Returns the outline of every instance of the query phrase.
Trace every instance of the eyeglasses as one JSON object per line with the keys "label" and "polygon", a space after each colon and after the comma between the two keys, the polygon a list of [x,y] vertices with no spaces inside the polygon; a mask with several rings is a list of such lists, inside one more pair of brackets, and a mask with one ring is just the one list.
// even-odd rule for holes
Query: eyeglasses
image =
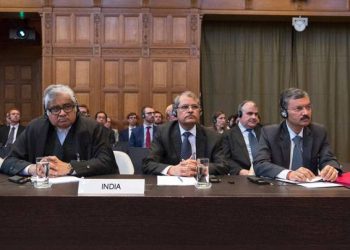
{"label": "eyeglasses", "polygon": [[131,116],[127,119],[137,119],[137,117],[135,116]]}
{"label": "eyeglasses", "polygon": [[194,105],[183,105],[178,107],[178,109],[180,109],[182,111],[189,111],[190,108],[195,111],[200,109],[200,106],[196,104],[192,104]]}
{"label": "eyeglasses", "polygon": [[156,113],[154,112],[147,112],[144,114],[148,115],[152,115]]}
{"label": "eyeglasses", "polygon": [[302,106],[296,106],[298,107],[287,109],[298,113],[299,113],[303,111],[305,107],[306,111],[310,111],[312,108],[311,103],[310,105]]}
{"label": "eyeglasses", "polygon": [[69,113],[73,111],[73,109],[77,106],[74,104],[65,104],[61,106],[55,106],[47,109],[50,113],[54,115],[58,115],[61,111],[62,109],[65,113]]}

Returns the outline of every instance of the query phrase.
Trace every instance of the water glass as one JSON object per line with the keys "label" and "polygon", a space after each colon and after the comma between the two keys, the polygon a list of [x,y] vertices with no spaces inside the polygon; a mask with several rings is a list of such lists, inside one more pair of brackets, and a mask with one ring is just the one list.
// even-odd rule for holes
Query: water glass
{"label": "water glass", "polygon": [[49,166],[49,162],[46,157],[37,157],[36,160],[36,175],[34,181],[34,187],[37,188],[48,188],[51,186],[49,182],[49,171],[50,167]]}
{"label": "water glass", "polygon": [[197,174],[196,178],[197,182],[196,184],[196,188],[201,189],[206,189],[211,187],[211,184],[209,180],[209,158],[198,158],[197,161]]}

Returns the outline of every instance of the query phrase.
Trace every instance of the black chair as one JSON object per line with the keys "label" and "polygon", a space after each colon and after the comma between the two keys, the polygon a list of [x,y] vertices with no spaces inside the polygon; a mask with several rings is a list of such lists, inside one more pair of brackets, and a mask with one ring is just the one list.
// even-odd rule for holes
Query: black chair
{"label": "black chair", "polygon": [[134,174],[143,174],[142,171],[142,167],[143,163],[142,162],[145,157],[149,155],[150,151],[148,148],[134,147],[129,147],[128,150],[128,154],[134,166],[134,170],[135,170]]}

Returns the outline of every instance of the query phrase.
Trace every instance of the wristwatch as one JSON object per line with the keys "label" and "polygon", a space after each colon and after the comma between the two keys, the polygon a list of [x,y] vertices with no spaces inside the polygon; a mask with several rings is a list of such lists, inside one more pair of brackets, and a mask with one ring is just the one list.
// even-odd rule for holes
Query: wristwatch
{"label": "wristwatch", "polygon": [[71,164],[69,163],[68,162],[68,166],[70,170],[69,171],[67,174],[68,175],[72,175],[74,171],[74,170]]}

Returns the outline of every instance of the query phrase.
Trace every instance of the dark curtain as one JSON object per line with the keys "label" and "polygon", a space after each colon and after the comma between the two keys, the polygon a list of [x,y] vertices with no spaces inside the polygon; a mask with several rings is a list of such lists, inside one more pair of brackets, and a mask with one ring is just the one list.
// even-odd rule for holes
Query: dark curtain
{"label": "dark curtain", "polygon": [[238,104],[247,99],[253,100],[258,104],[263,124],[278,123],[282,120],[279,115],[279,95],[282,90],[289,87],[298,87],[304,89],[310,94],[313,107],[313,121],[324,124],[328,130],[331,144],[335,153],[341,161],[350,162],[350,157],[347,153],[349,133],[349,117],[348,113],[349,101],[349,84],[350,29],[348,24],[334,23],[330,24],[322,23],[310,23],[306,30],[300,33],[293,30],[291,23],[281,22],[248,22],[226,21],[210,21],[204,20],[202,29],[201,52],[201,91],[205,125],[210,125],[212,113],[218,110],[222,110],[228,115],[236,113]]}

